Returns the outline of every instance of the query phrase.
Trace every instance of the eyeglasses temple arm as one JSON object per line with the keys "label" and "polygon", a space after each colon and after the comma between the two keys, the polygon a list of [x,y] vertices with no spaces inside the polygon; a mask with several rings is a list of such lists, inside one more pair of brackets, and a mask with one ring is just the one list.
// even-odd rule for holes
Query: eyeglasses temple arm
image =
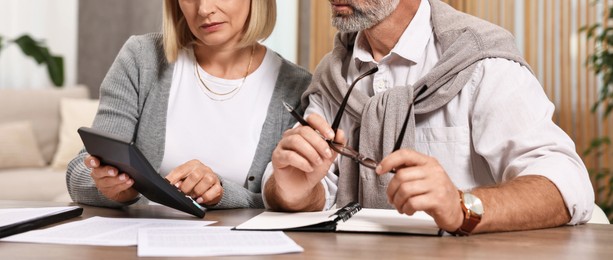
{"label": "eyeglasses temple arm", "polygon": [[422,95],[427,89],[427,86],[424,86],[418,93],[414,98],[412,104],[411,104],[404,122],[401,131],[395,144],[394,147],[393,151],[395,151],[399,150],[403,140],[406,130],[408,122],[410,117],[411,109],[414,105],[414,104],[418,97]]}
{"label": "eyeglasses temple arm", "polygon": [[340,124],[341,119],[348,101],[350,94],[352,90],[358,81],[365,77],[375,73],[378,71],[378,67],[375,67],[356,78],[350,86],[346,93],[337,113],[331,127],[334,132],[335,133],[336,133]]}

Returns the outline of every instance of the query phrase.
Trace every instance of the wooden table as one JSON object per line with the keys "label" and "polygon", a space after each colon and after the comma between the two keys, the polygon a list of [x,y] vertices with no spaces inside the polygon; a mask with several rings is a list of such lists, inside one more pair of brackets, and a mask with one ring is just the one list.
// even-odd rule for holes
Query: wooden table
{"label": "wooden table", "polygon": [[[295,242],[304,248],[304,253],[259,256],[223,257],[228,259],[378,259],[450,258],[524,259],[613,259],[613,225],[587,224],[578,226],[568,226],[541,230],[473,235],[469,237],[434,237],[407,235],[372,234],[350,233],[286,232]],[[113,260],[136,259],[136,247],[116,247],[61,245],[0,242],[0,259],[109,259]],[[111,217],[195,219],[185,214],[163,206],[133,206],[120,210],[92,207],[81,205],[84,209],[83,216],[66,222],[97,216]],[[213,210],[206,213],[205,220],[219,221],[214,225],[235,226],[263,211],[254,209],[238,209],[236,210]],[[66,203],[0,201],[0,208],[23,207],[62,206],[75,205]]]}

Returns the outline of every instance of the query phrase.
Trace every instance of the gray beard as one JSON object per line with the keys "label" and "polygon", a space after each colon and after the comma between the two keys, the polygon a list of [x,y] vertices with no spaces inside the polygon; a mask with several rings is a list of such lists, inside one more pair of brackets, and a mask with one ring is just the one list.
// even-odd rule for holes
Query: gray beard
{"label": "gray beard", "polygon": [[333,13],[332,21],[332,25],[337,28],[341,32],[355,32],[371,28],[386,18],[395,10],[398,5],[400,0],[377,0],[362,7],[358,7],[352,4],[355,12],[351,15],[346,16],[334,15]]}

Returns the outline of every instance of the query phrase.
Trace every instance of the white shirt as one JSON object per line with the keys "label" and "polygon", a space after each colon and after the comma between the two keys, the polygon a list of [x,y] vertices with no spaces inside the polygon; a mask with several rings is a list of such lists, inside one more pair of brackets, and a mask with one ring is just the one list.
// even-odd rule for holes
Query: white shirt
{"label": "white shirt", "polygon": [[[478,61],[475,71],[461,92],[445,106],[433,112],[416,116],[415,150],[437,159],[457,187],[462,190],[488,185],[499,184],[524,175],[542,175],[552,181],[560,191],[572,218],[570,224],[589,221],[594,201],[592,187],[583,163],[577,154],[572,140],[551,119],[555,109],[545,94],[539,82],[528,69],[515,62],[499,58]],[[430,6],[428,1],[422,1],[418,11],[392,51],[377,64],[373,59],[363,35],[359,33],[356,39],[355,50],[348,69],[348,83],[365,71],[375,66],[381,68],[375,75],[361,80],[354,91],[362,91],[372,95],[396,86],[412,84],[429,72],[439,59],[439,52],[430,21]],[[312,95],[304,117],[314,113],[324,116],[328,122],[332,122],[339,107],[318,95]],[[326,191],[326,209],[334,205],[337,188],[335,172],[339,160],[347,159],[340,155],[322,182]],[[341,122],[340,129],[349,129],[353,122],[346,115]],[[273,169],[269,169],[264,177],[265,182]],[[357,137],[347,136],[348,139]]]}
{"label": "white shirt", "polygon": [[240,85],[243,79],[229,80],[215,77],[209,74],[199,66],[195,66],[195,59],[192,51],[181,51],[174,68],[167,113],[166,138],[164,157],[161,164],[160,173],[165,176],[176,167],[193,159],[199,160],[219,175],[240,185],[244,183],[253,160],[282,61],[280,57],[268,49],[261,65],[247,77],[243,85],[236,95],[225,101],[214,101],[206,95],[204,87],[195,73],[195,69],[199,70],[200,76],[207,86],[217,92],[226,92]]}

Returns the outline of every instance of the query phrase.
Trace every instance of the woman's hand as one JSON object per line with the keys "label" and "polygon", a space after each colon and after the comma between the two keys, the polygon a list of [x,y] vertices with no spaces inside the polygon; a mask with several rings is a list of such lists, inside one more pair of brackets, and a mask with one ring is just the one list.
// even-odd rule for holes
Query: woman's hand
{"label": "woman's hand", "polygon": [[127,174],[123,173],[119,174],[117,169],[111,166],[101,165],[98,158],[90,155],[85,158],[84,162],[87,167],[91,169],[91,173],[90,174],[98,190],[106,197],[111,200],[122,203],[133,200],[138,196],[138,192],[132,188],[134,182]]}
{"label": "woman's hand", "polygon": [[219,203],[223,195],[223,188],[217,175],[208,167],[198,160],[191,160],[179,166],[170,172],[166,177],[170,183],[174,185],[178,188],[185,194],[195,199],[197,203],[211,206]]}

